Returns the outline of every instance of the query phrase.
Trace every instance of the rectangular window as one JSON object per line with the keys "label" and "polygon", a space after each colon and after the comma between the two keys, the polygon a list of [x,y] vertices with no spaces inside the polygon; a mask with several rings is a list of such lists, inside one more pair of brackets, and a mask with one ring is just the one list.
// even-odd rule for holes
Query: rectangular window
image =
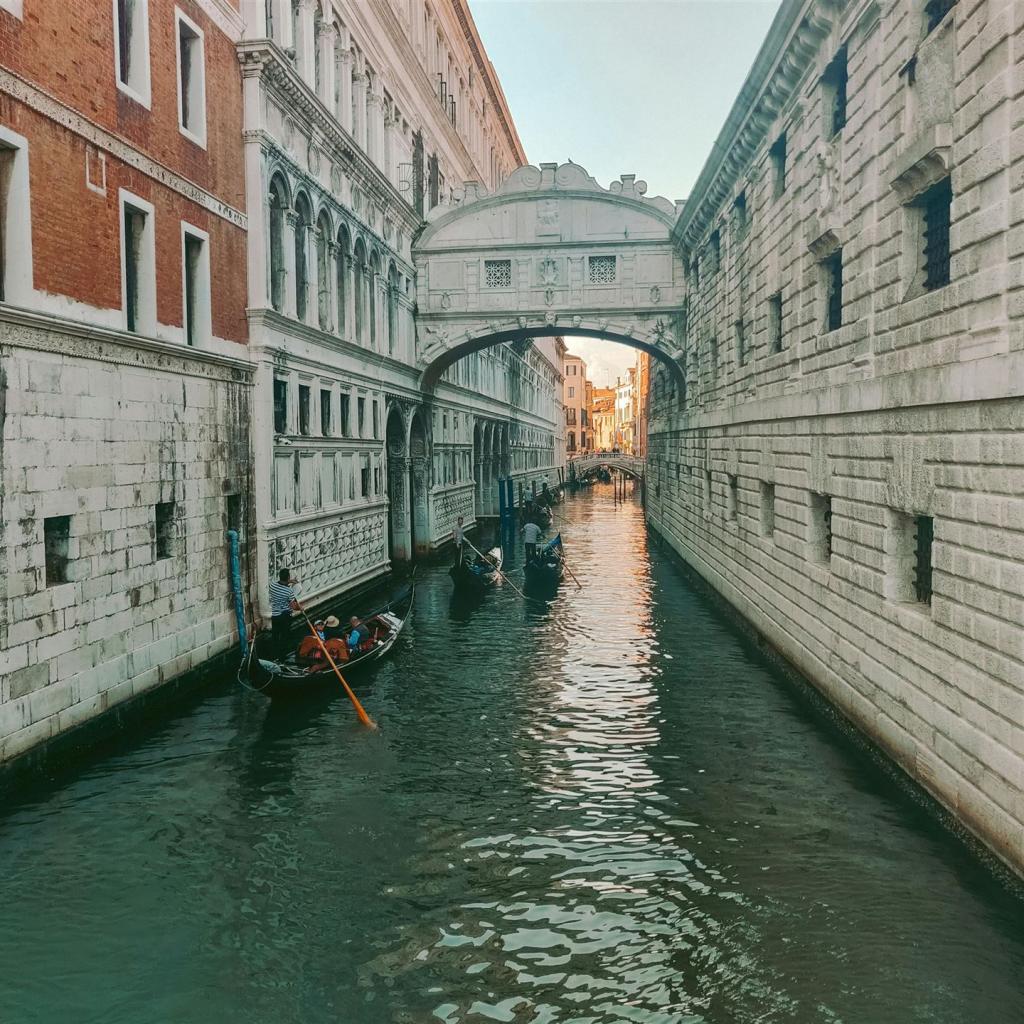
{"label": "rectangular window", "polygon": [[44,518],[45,586],[49,587],[68,582],[68,573],[70,522],[71,517],[66,515]]}
{"label": "rectangular window", "polygon": [[736,522],[738,518],[738,479],[736,475],[728,474],[728,481],[727,506],[727,517],[729,521]]}
{"label": "rectangular window", "polygon": [[330,390],[325,389],[321,389],[320,394],[320,419],[321,435],[325,437],[332,437],[332,394]]}
{"label": "rectangular window", "polygon": [[183,314],[185,337],[188,346],[207,341],[212,333],[211,315],[208,243],[206,234],[183,224],[182,228],[183,250]]}
{"label": "rectangular window", "polygon": [[914,588],[917,601],[930,605],[932,600],[933,563],[932,554],[934,535],[934,517],[923,515],[914,516],[915,533]]}
{"label": "rectangular window", "polygon": [[768,299],[768,320],[769,348],[772,353],[780,353],[783,349],[783,327],[782,294],[780,291]]}
{"label": "rectangular window", "polygon": [[379,411],[377,399],[372,400],[372,420],[373,432],[372,436],[375,438],[379,437]]}
{"label": "rectangular window", "polygon": [[573,386],[569,386],[568,391],[568,396],[570,399],[575,397],[575,389]]}
{"label": "rectangular window", "polygon": [[823,88],[823,97],[827,120],[827,133],[829,137],[834,137],[841,132],[846,123],[847,114],[848,65],[846,48],[842,46],[826,70],[822,80]]}
{"label": "rectangular window", "polygon": [[273,384],[274,422],[274,431],[276,435],[284,435],[288,433],[288,382],[281,379],[275,379]]}
{"label": "rectangular window", "polygon": [[930,605],[932,600],[934,524],[933,516],[890,510],[886,542],[887,568],[887,595],[898,602]]}
{"label": "rectangular window", "polygon": [[925,28],[926,34],[931,32],[938,28],[949,12],[956,5],[956,0],[928,0],[924,7],[925,13]]}
{"label": "rectangular window", "polygon": [[122,215],[122,296],[126,330],[135,333],[155,334],[156,322],[155,275],[155,243],[153,229],[153,207],[147,202],[121,190],[120,196]]}
{"label": "rectangular window", "polygon": [[342,393],[340,397],[340,433],[342,437],[349,437],[351,429],[350,416],[350,396],[346,393]]}
{"label": "rectangular window", "polygon": [[155,508],[155,541],[156,559],[160,560],[172,557],[174,545],[175,502],[163,502],[157,504]]}
{"label": "rectangular window", "polygon": [[831,496],[817,493],[811,493],[809,503],[809,530],[810,556],[812,560],[819,563],[829,564],[832,553],[832,501]]}
{"label": "rectangular window", "polygon": [[741,366],[745,365],[746,359],[746,342],[744,325],[742,320],[739,320],[734,323],[734,336],[735,354],[737,366]]}
{"label": "rectangular window", "polygon": [[9,290],[6,286],[9,266],[14,264],[13,253],[8,253],[8,217],[13,208],[11,200],[11,187],[16,151],[0,144],[0,301],[6,301]]}
{"label": "rectangular window", "polygon": [[616,280],[616,256],[591,256],[588,260],[588,279],[590,284],[614,284]]}
{"label": "rectangular window", "polygon": [[773,538],[775,526],[775,487],[773,483],[761,481],[759,486],[760,496],[760,524],[761,536],[768,538]]}
{"label": "rectangular window", "polygon": [[177,28],[178,94],[179,127],[183,134],[199,145],[205,147],[206,141],[205,63],[204,54],[204,35],[201,29],[178,9],[176,13]]}
{"label": "rectangular window", "polygon": [[842,325],[843,301],[843,265],[842,250],[838,249],[822,262],[822,277],[825,294],[825,331],[830,332],[836,330]]}
{"label": "rectangular window", "polygon": [[747,199],[745,191],[739,194],[733,203],[736,231],[739,236],[745,234],[748,222]]}
{"label": "rectangular window", "polygon": [[365,436],[365,413],[366,401],[364,397],[357,397],[357,436],[361,438]]}
{"label": "rectangular window", "polygon": [[226,495],[226,530],[234,530],[238,535],[241,547],[244,537],[244,523],[242,512],[241,496],[238,493]]}
{"label": "rectangular window", "polygon": [[511,260],[484,260],[484,282],[486,288],[511,288],[512,283]]}
{"label": "rectangular window", "polygon": [[301,384],[298,387],[298,403],[299,435],[308,436],[311,431],[310,427],[311,423],[311,390],[309,386]]}
{"label": "rectangular window", "polygon": [[775,197],[779,197],[785,192],[787,184],[787,136],[783,132],[769,150],[769,156],[772,172],[773,193]]}
{"label": "rectangular window", "polygon": [[132,96],[137,101],[148,107],[150,102],[149,36],[148,29],[148,0],[113,0],[116,74],[118,88]]}
{"label": "rectangular window", "polygon": [[710,234],[708,246],[708,260],[709,266],[708,270],[709,274],[713,274],[717,272],[720,266],[721,256],[721,238],[720,231],[717,229]]}
{"label": "rectangular window", "polygon": [[369,496],[369,490],[370,470],[368,457],[363,456],[360,472],[360,497],[365,498]]}
{"label": "rectangular window", "polygon": [[934,290],[950,283],[950,232],[952,195],[950,178],[948,177],[923,193],[919,200],[922,211],[922,231],[924,270],[924,289]]}
{"label": "rectangular window", "polygon": [[710,514],[712,502],[712,474],[710,470],[705,470],[703,482],[703,501],[705,513]]}

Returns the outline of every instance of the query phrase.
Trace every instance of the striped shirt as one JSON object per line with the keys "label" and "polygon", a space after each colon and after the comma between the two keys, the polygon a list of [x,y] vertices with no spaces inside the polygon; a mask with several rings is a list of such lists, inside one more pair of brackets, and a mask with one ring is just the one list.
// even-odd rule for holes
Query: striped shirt
{"label": "striped shirt", "polygon": [[277,581],[272,581],[269,586],[271,609],[272,616],[276,616],[291,613],[291,602],[295,600],[295,594],[293,588]]}

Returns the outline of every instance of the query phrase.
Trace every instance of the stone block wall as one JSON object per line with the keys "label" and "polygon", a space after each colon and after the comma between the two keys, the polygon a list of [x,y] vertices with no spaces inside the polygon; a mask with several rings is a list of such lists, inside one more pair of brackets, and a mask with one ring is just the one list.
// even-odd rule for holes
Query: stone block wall
{"label": "stone block wall", "polygon": [[[7,309],[0,312],[0,559],[0,761],[7,760],[137,694],[180,675],[237,642],[224,531],[231,526],[250,538],[249,379],[248,364]],[[65,528],[53,531],[59,550],[47,551],[47,520]],[[243,582],[250,559],[243,556]]]}
{"label": "stone block wall", "polygon": [[[649,520],[677,551],[852,720],[1010,865],[1024,872],[1024,318],[1024,146],[1019,138],[1024,117],[1024,6],[1002,0],[961,0],[947,9],[910,0],[832,4],[787,0],[675,230],[689,272],[684,392],[653,366],[647,493]],[[930,281],[923,207],[932,185],[950,183],[948,283]],[[841,259],[841,322],[829,320],[830,258]],[[846,111],[835,116],[836,67],[845,65]]]}

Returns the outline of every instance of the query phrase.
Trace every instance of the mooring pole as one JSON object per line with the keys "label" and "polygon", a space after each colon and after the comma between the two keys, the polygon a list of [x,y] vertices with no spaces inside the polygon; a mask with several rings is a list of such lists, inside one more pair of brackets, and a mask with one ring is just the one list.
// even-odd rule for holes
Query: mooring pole
{"label": "mooring pole", "polygon": [[248,654],[248,639],[244,611],[244,603],[242,589],[240,569],[240,549],[238,532],[234,529],[226,531],[226,537],[229,543],[230,555],[229,553],[231,584],[233,594],[237,627],[240,645],[243,657]]}

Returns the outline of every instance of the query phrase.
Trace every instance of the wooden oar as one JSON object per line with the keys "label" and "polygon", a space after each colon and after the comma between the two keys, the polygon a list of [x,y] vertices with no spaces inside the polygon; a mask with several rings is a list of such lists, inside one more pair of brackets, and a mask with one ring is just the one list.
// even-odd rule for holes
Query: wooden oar
{"label": "wooden oar", "polygon": [[463,541],[479,556],[490,565],[494,568],[499,577],[503,580],[525,600],[531,600],[506,576],[501,570],[488,556],[479,551],[466,537]]}
{"label": "wooden oar", "polygon": [[564,566],[571,576],[579,589],[583,589],[582,585],[569,565],[564,555],[564,548],[561,557]]}
{"label": "wooden oar", "polygon": [[358,717],[362,724],[368,728],[376,730],[378,727],[366,712],[358,699],[345,680],[333,659],[301,604],[296,599],[296,604],[309,627],[310,631],[337,677],[354,707]]}

